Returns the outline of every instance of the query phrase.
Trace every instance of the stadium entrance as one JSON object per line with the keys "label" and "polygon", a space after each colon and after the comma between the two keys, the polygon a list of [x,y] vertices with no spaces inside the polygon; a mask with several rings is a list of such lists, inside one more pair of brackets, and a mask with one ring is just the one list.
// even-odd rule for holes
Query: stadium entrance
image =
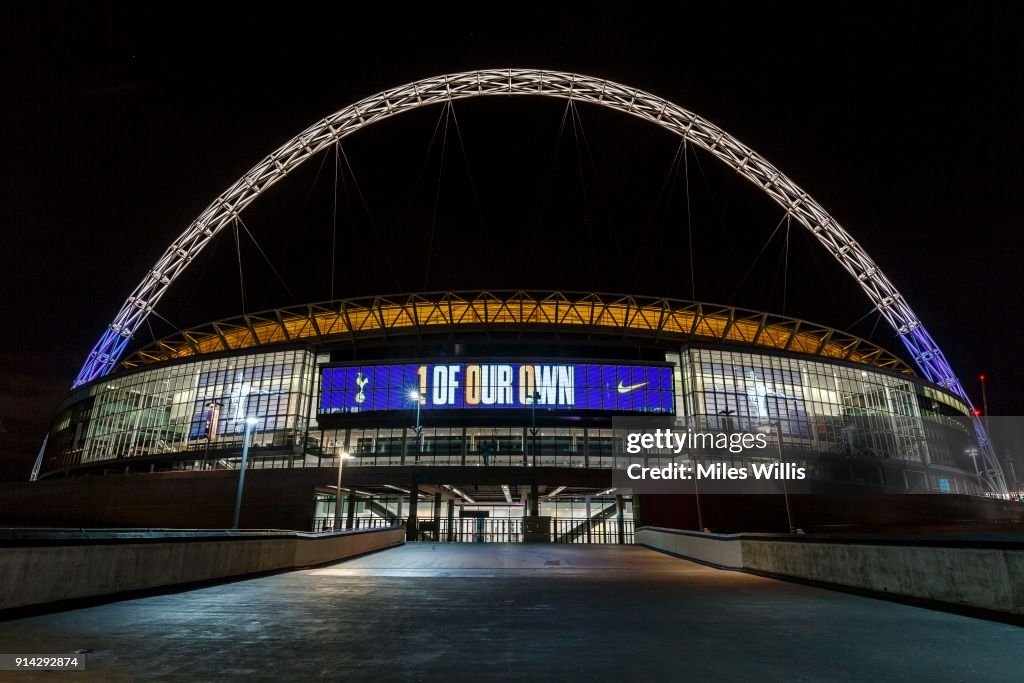
{"label": "stadium entrance", "polygon": [[[473,485],[461,487],[448,485],[421,485],[414,488],[385,484],[378,487],[342,487],[340,508],[334,487],[321,487],[316,495],[316,513],[310,531],[317,532],[402,526],[406,528],[408,541],[463,543],[516,543],[525,541],[570,544],[629,544],[633,543],[634,521],[632,496],[615,495],[614,490],[597,491],[571,487],[526,487],[515,485]],[[410,495],[415,495],[418,501],[414,510],[409,505]],[[531,489],[535,490],[536,504],[530,502]]]}

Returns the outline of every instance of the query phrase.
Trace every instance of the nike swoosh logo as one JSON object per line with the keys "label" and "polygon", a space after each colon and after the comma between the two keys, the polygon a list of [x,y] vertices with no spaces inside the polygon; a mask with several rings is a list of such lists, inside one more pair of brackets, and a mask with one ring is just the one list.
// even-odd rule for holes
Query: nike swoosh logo
{"label": "nike swoosh logo", "polygon": [[621,380],[617,387],[617,392],[620,394],[625,394],[642,387],[648,383],[646,382],[625,386]]}

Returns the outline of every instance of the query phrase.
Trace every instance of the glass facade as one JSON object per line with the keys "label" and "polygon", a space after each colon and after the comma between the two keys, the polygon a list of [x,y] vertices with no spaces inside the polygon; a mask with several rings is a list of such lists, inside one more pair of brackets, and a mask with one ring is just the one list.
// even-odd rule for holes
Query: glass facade
{"label": "glass facade", "polygon": [[621,455],[622,447],[611,428],[556,427],[538,427],[536,435],[530,434],[530,427],[423,427],[418,442],[412,428],[398,429],[378,428],[328,429],[310,431],[310,452],[333,458],[342,453],[351,453],[355,465],[393,465],[416,464],[485,466],[515,466],[519,465],[610,468],[616,466],[615,450]]}
{"label": "glass facade", "polygon": [[751,431],[762,425],[778,425],[788,448],[879,459],[890,459],[955,468],[963,465],[956,456],[957,444],[972,437],[962,418],[968,414],[967,406],[954,397],[904,377],[810,359],[709,349],[691,349],[688,353],[668,355],[680,367],[677,390],[681,390],[680,402],[688,408],[688,423],[710,429]]}
{"label": "glass facade", "polygon": [[[953,466],[948,453],[930,453],[925,435],[925,420],[943,424],[945,415],[934,405],[936,391],[902,377],[821,362],[809,359],[693,348],[679,365],[689,381],[683,383],[682,398],[690,414],[709,426],[730,426],[736,430],[749,431],[759,425],[780,423],[783,435],[799,442],[811,442],[825,451],[853,451],[852,454]],[[963,417],[968,413],[964,403],[942,393],[944,411]]]}
{"label": "glass facade", "polygon": [[[330,355],[305,348],[192,361],[129,373],[100,381],[73,394],[64,405],[50,434],[43,473],[91,463],[116,468],[143,462],[164,469],[194,469],[237,464],[247,418],[255,418],[250,444],[253,467],[331,466],[342,452],[353,455],[347,465],[394,465],[537,466],[621,468],[629,463],[611,425],[583,426],[569,409],[550,415],[533,432],[530,409],[520,419],[466,424],[464,409],[433,415],[416,438],[413,402],[394,419],[371,428],[364,412],[358,427],[325,427],[316,421],[322,409],[321,372]],[[967,454],[972,436],[966,425],[967,406],[950,394],[906,376],[856,364],[824,362],[818,357],[691,346],[666,350],[658,386],[670,387],[676,423],[710,431],[752,431],[771,424],[791,451],[841,457],[868,463],[897,462],[907,464],[906,489],[972,491],[973,466]],[[344,424],[348,416],[334,414],[330,425]],[[616,375],[609,381],[613,391],[626,380]],[[364,387],[344,388],[355,396]],[[873,474],[851,477],[871,481]],[[645,376],[630,385],[651,381]]]}
{"label": "glass facade", "polygon": [[47,470],[95,462],[120,461],[192,451],[215,452],[240,448],[247,418],[254,418],[250,444],[256,448],[297,448],[301,452],[301,435],[305,434],[315,389],[315,356],[307,351],[297,350],[245,355],[180,364],[138,372],[99,382],[72,396],[73,402],[61,415],[51,434],[45,465]]}
{"label": "glass facade", "polygon": [[[812,478],[918,491],[981,493],[970,452],[977,446],[967,407],[959,398],[905,376],[847,364],[829,363],[812,358],[709,348],[691,348],[667,354],[667,360],[676,363],[677,404],[684,408],[677,417],[677,425],[710,431],[756,431],[766,428],[779,435],[785,450],[809,468]],[[739,459],[722,454],[709,454],[709,460],[720,460],[740,466]]]}

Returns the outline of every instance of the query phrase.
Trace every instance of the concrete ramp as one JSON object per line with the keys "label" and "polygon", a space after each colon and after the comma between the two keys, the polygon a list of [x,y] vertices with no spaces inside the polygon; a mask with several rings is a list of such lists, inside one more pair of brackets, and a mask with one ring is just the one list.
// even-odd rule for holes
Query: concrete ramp
{"label": "concrete ramp", "polygon": [[523,544],[409,543],[391,550],[316,569],[309,572],[313,576],[329,576],[488,577],[511,576],[547,578],[589,575],[646,575],[664,573],[676,576],[689,572],[706,573],[713,571],[701,565],[671,557],[640,546],[621,545],[545,544]]}
{"label": "concrete ramp", "polygon": [[0,642],[6,652],[86,652],[86,675],[93,680],[136,679],[170,680],[520,681],[891,681],[1024,680],[1024,629],[695,564],[640,547],[415,543],[331,565],[70,611],[0,622]]}

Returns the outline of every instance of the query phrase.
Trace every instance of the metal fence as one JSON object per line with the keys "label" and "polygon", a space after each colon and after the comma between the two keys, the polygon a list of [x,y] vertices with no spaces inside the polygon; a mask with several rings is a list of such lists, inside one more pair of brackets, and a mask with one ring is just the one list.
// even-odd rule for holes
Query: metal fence
{"label": "metal fence", "polygon": [[[422,518],[417,521],[417,541],[474,543],[523,542],[523,519],[519,517],[455,517],[450,527],[448,518],[437,520]],[[556,543],[597,544],[632,544],[634,540],[634,521],[611,519],[600,520],[572,519],[552,519],[549,542]],[[407,518],[388,519],[376,517],[355,517],[353,521],[352,529],[363,529],[407,525]],[[334,517],[315,517],[311,530],[316,533],[334,531]],[[340,519],[340,529],[346,528],[346,518]]]}
{"label": "metal fence", "polygon": [[597,520],[552,519],[552,541],[558,543],[607,544],[632,544],[634,536],[634,520],[623,520],[621,523],[614,519],[597,521]]}
{"label": "metal fence", "polygon": [[[392,520],[379,517],[354,517],[351,529],[360,529],[381,528],[395,526],[406,526],[406,519],[402,518]],[[315,517],[310,530],[315,533],[335,531],[335,518],[332,516]],[[337,530],[346,530],[346,517],[343,515]]]}

